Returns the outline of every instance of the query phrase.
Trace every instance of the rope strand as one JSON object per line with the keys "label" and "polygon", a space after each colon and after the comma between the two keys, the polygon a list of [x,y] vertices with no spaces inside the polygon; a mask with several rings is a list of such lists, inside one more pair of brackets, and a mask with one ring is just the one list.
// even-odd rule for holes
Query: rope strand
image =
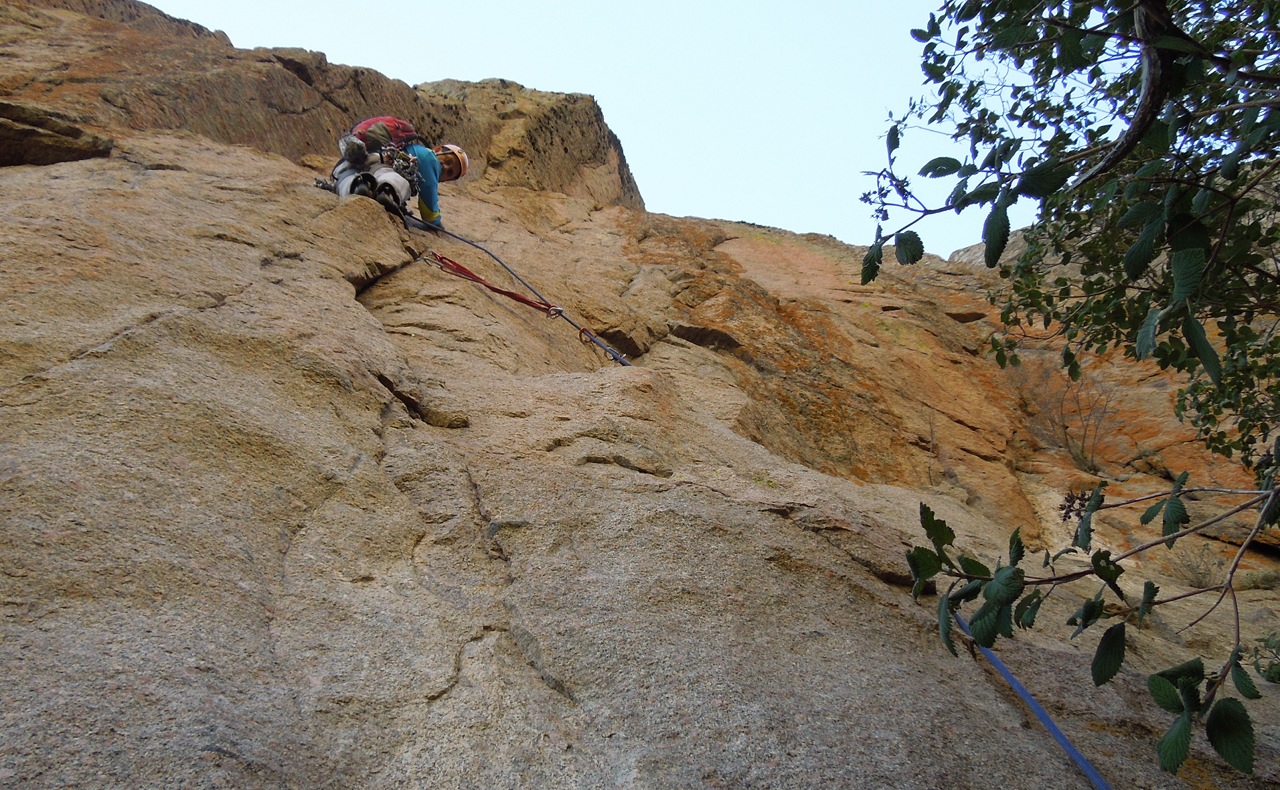
{"label": "rope strand", "polygon": [[579,337],[583,342],[595,345],[615,362],[624,366],[632,366],[625,356],[601,340],[595,333],[579,324],[569,317],[562,308],[553,304],[498,256],[483,246],[443,228],[432,226],[430,230],[443,234],[482,251],[494,260],[533,295],[536,299],[493,285],[462,265],[434,251],[430,251],[431,256],[442,270],[476,283],[488,289],[546,313],[548,318],[562,318],[579,332]]}
{"label": "rope strand", "polygon": [[[1025,702],[1032,712],[1097,790],[1111,790],[1109,783],[1074,745],[1057,725],[1049,714],[1034,698],[992,650],[977,644],[979,649],[1018,696]],[[972,636],[967,621],[957,612],[954,617],[966,635]]]}

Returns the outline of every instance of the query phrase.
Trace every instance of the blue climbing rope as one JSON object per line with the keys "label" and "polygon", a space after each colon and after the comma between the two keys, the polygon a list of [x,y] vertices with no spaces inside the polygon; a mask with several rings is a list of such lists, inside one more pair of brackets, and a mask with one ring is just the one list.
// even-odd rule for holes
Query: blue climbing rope
{"label": "blue climbing rope", "polygon": [[[1056,724],[1048,713],[1032,696],[994,652],[978,644],[979,649],[1014,691],[1027,705],[1052,736],[1085,775],[1097,790],[1111,790],[1109,783],[1074,745]],[[966,635],[972,637],[967,623],[960,614],[956,612],[955,617],[957,622]]]}

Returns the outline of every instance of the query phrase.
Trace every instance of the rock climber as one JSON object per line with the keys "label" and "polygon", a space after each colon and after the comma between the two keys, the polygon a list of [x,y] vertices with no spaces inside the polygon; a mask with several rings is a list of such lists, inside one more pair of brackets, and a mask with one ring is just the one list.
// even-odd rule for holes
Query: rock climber
{"label": "rock climber", "polygon": [[339,139],[342,160],[333,169],[334,189],[339,195],[357,194],[376,199],[390,211],[402,216],[406,214],[409,198],[416,193],[423,222],[443,229],[438,190],[440,182],[456,180],[466,174],[469,162],[467,154],[458,146],[451,144],[428,148],[410,122],[389,116],[380,116],[361,121]]}

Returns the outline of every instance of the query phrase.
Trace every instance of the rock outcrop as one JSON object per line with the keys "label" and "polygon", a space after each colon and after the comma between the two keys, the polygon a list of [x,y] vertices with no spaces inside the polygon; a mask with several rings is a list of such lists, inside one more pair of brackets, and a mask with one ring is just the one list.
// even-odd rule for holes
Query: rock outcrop
{"label": "rock outcrop", "polygon": [[24,103],[0,101],[0,166],[26,164],[43,165],[109,155],[112,147],[111,141],[86,132],[75,120],[49,108]]}
{"label": "rock outcrop", "polygon": [[[234,50],[224,37],[129,1],[28,0],[0,8],[4,106],[37,107],[58,138],[110,141],[96,156],[55,156],[66,141],[30,136],[0,171],[3,323],[0,327],[0,660],[6,683],[0,725],[0,785],[127,787],[1088,787],[1088,783],[986,665],[939,647],[932,601],[912,602],[903,553],[917,535],[922,499],[953,525],[966,547],[994,561],[1014,525],[1051,546],[1061,492],[1094,484],[1032,421],[1046,383],[1001,372],[981,352],[990,325],[979,273],[958,260],[890,270],[870,288],[856,284],[859,249],[753,225],[648,215],[619,145],[590,97],[544,94],[500,81],[409,86],[299,50]],[[1280,723],[1274,691],[1256,704],[1258,774],[1232,775],[1200,739],[1180,779],[1157,772],[1154,748],[1168,722],[1147,696],[1144,675],[1220,642],[1232,625],[1211,619],[1192,637],[1165,626],[1200,613],[1188,602],[1132,638],[1129,670],[1096,692],[1087,679],[1096,636],[1069,641],[1051,626],[1002,645],[1002,655],[1116,787],[1269,787],[1280,779]],[[314,189],[338,133],[363,113],[401,113],[476,152],[476,174],[443,190],[448,228],[492,251],[636,364],[615,366],[565,324],[431,266],[424,253],[435,248],[504,287],[521,287],[480,249],[399,228],[375,202]],[[1185,431],[1134,399],[1098,456],[1120,486],[1155,484],[1175,462],[1233,479],[1187,447]],[[1249,634],[1278,629],[1274,591],[1241,592]],[[1062,589],[1044,608],[1045,623],[1065,621],[1082,595]],[[1132,526],[1101,523],[1098,538],[1122,544]]]}

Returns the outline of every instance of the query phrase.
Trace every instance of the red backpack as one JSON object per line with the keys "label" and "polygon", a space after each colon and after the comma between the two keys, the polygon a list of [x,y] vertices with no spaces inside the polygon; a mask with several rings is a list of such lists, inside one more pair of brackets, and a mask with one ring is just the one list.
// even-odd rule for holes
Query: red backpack
{"label": "red backpack", "polygon": [[402,146],[411,141],[421,139],[411,123],[391,116],[381,116],[364,120],[352,127],[350,133],[358,138],[363,142],[367,142],[365,134],[370,127],[378,123],[384,124],[391,133],[392,143],[397,146]]}

